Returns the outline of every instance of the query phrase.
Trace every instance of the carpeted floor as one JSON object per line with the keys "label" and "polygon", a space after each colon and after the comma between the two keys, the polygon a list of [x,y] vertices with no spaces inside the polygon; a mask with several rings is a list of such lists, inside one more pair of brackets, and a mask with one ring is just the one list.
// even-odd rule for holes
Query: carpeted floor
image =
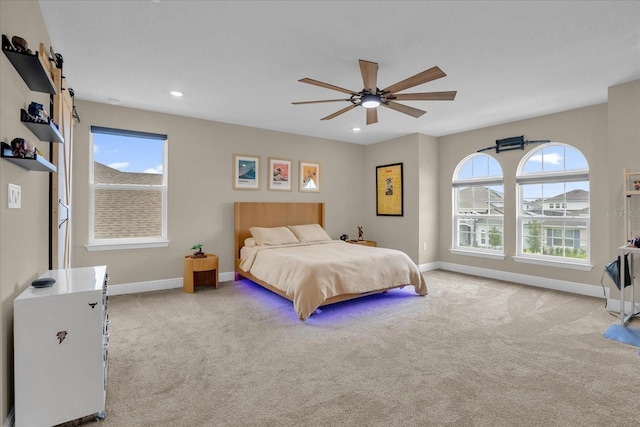
{"label": "carpeted floor", "polygon": [[195,294],[184,294],[181,289],[111,297],[109,308],[111,327],[106,419],[102,427],[161,426],[441,426],[635,426],[640,418],[640,358],[635,347],[603,338],[603,331],[618,320],[607,313],[602,300],[437,270],[425,273],[430,295],[420,298],[409,288],[326,307],[303,323],[298,320],[291,303],[247,281],[222,283],[220,289],[198,288]]}

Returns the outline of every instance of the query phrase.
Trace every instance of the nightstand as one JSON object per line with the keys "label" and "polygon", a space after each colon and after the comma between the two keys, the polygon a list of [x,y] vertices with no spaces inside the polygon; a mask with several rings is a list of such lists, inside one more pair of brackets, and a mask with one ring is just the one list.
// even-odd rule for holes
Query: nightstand
{"label": "nightstand", "polygon": [[363,245],[366,246],[377,247],[377,243],[376,241],[368,240],[346,240],[347,243]]}
{"label": "nightstand", "polygon": [[214,254],[206,254],[205,257],[194,258],[190,255],[184,257],[184,265],[183,288],[184,292],[189,293],[194,293],[194,287],[200,285],[211,284],[212,281],[214,286],[217,289],[218,281],[218,256]]}

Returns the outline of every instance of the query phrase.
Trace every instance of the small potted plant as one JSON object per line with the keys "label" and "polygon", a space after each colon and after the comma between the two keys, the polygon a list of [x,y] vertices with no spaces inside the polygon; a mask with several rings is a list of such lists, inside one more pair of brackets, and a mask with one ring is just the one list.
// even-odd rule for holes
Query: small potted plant
{"label": "small potted plant", "polygon": [[201,258],[205,257],[205,253],[202,250],[202,244],[197,244],[193,246],[192,246],[191,250],[197,250],[197,251],[193,253],[192,258]]}

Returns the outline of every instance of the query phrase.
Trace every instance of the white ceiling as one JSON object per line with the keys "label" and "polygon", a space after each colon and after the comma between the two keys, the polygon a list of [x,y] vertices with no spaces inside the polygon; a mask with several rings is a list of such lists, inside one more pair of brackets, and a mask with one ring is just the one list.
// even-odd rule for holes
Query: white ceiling
{"label": "white ceiling", "polygon": [[[55,51],[64,55],[64,74],[78,99],[107,103],[110,98],[120,100],[118,105],[362,144],[369,144],[414,133],[439,136],[605,102],[609,86],[640,79],[640,1],[413,1],[179,1],[157,0],[123,1],[39,1]],[[402,93],[458,90],[456,101],[402,101],[408,105],[428,111],[418,119],[386,108],[378,108],[379,123],[366,126],[364,108],[356,108],[327,122],[320,119],[350,104],[344,102],[292,106],[291,102],[343,98],[340,92],[298,82],[304,76],[359,92],[363,87],[358,58],[379,63],[378,85],[381,89],[436,65],[448,76],[407,90]],[[173,89],[185,94],[179,99],[169,95]],[[350,130],[355,126],[363,128],[358,134]]]}

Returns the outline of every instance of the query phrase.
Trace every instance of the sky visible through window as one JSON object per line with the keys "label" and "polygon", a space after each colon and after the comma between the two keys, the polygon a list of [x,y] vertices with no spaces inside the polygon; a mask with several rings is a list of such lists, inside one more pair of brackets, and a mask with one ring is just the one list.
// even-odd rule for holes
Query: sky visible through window
{"label": "sky visible through window", "polygon": [[561,146],[550,146],[538,151],[531,156],[525,164],[523,170],[523,174],[533,173],[556,172],[566,170],[572,170],[589,169],[585,157],[577,151],[569,147]]}
{"label": "sky visible through window", "polygon": [[[524,164],[522,170],[522,175],[559,172],[563,171],[582,170],[588,170],[588,165],[586,159],[580,152],[570,147],[562,145],[553,145],[536,150]],[[589,191],[589,181],[577,181],[575,182],[529,185],[522,186],[523,196],[526,200],[543,199],[552,198],[576,190],[580,190]]]}
{"label": "sky visible through window", "polygon": [[[588,169],[588,165],[583,155],[575,149],[561,145],[554,145],[537,150],[526,162],[522,169],[522,175],[575,170]],[[458,173],[457,179],[463,180],[467,179],[502,176],[502,170],[497,160],[489,155],[475,156],[463,164]],[[524,198],[530,199],[554,197],[573,190],[581,189],[589,192],[589,182],[572,182],[565,185],[560,184],[532,185],[524,187]],[[544,195],[541,193],[544,186]]]}
{"label": "sky visible through window", "polygon": [[135,137],[104,134],[95,132],[93,135],[93,142],[94,150],[93,157],[95,161],[122,172],[150,173],[159,174],[163,174],[163,145],[164,141]]}

